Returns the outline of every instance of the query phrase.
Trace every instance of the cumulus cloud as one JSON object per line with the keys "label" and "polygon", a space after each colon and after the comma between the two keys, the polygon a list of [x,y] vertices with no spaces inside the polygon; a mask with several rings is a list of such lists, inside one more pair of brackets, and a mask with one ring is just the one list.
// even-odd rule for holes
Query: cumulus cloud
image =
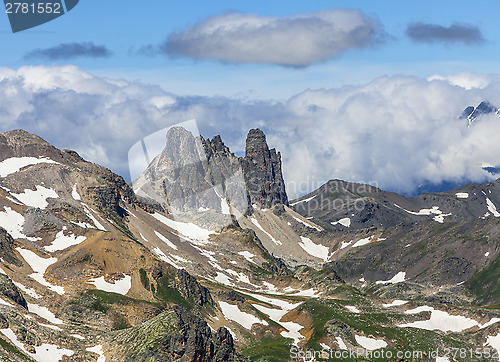
{"label": "cumulus cloud", "polygon": [[448,43],[446,44],[460,43],[468,45],[478,45],[484,43],[485,40],[479,28],[468,24],[463,24],[455,23],[448,27],[440,25],[419,22],[415,22],[408,25],[406,30],[406,34],[411,40],[422,43]]}
{"label": "cumulus cloud", "polygon": [[269,144],[282,152],[287,190],[292,198],[313,190],[329,179],[336,178],[358,182],[372,182],[384,189],[412,194],[420,184],[446,182],[481,182],[492,178],[480,166],[500,164],[500,115],[485,116],[468,128],[467,121],[457,118],[465,107],[487,100],[496,107],[500,107],[500,79],[494,75],[479,88],[462,87],[447,79],[427,79],[399,76],[378,78],[367,84],[324,90],[306,90],[284,102],[266,101],[245,102],[223,97],[178,96],[154,86],[93,76],[73,66],[57,67],[0,68],[0,130],[22,128],[39,135],[60,148],[72,148],[91,161],[101,164],[128,178],[128,152],[131,146],[146,136],[163,128],[195,118],[201,134],[208,138],[219,134],[234,153],[243,151],[248,128],[261,127],[267,135]]}
{"label": "cumulus cloud", "polygon": [[340,9],[298,14],[282,18],[234,12],[213,16],[177,33],[171,33],[160,50],[171,56],[181,56],[196,59],[208,59],[231,63],[268,63],[296,67],[303,67],[336,57],[350,49],[367,47],[381,41],[383,34],[380,23],[357,10]]}
{"label": "cumulus cloud", "polygon": [[66,60],[81,57],[100,58],[109,57],[113,54],[108,48],[103,45],[97,45],[91,42],[83,42],[79,43],[63,43],[53,47],[36,49],[24,55],[26,59],[34,59],[43,58],[51,60]]}
{"label": "cumulus cloud", "polygon": [[485,88],[491,83],[493,79],[500,80],[498,75],[492,74],[477,74],[469,71],[465,71],[459,73],[445,76],[437,74],[432,76],[428,78],[429,81],[436,80],[446,80],[452,84],[456,85],[468,90],[475,88]]}

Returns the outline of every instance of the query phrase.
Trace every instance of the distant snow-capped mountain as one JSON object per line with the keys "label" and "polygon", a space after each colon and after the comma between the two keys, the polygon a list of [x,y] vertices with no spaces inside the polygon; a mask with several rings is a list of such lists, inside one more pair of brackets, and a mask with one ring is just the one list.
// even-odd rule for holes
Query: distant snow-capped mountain
{"label": "distant snow-capped mountain", "polygon": [[499,109],[491,104],[487,101],[482,101],[479,105],[475,107],[473,106],[469,106],[464,110],[462,114],[459,118],[462,119],[467,119],[469,126],[478,119],[481,115],[491,114],[492,113],[499,114]]}

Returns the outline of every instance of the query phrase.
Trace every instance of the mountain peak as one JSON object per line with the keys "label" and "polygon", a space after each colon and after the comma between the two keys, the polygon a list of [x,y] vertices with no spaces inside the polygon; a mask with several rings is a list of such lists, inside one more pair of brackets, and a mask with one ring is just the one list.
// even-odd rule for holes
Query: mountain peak
{"label": "mountain peak", "polygon": [[469,125],[475,121],[479,116],[492,113],[498,113],[499,109],[487,101],[483,100],[479,105],[475,107],[473,106],[469,106],[464,110],[462,114],[459,118],[462,119],[468,119],[469,123]]}
{"label": "mountain peak", "polygon": [[274,149],[269,149],[264,132],[258,129],[251,129],[247,135],[245,156],[242,160],[243,172],[252,204],[256,204],[265,208],[271,207],[277,204],[283,204],[288,205],[288,200],[282,175],[281,154]]}

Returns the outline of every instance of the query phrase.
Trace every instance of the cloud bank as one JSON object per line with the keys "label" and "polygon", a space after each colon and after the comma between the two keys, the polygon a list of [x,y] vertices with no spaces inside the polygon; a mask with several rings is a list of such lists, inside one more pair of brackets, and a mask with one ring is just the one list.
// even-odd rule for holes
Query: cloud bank
{"label": "cloud bank", "polygon": [[479,28],[471,25],[456,23],[448,27],[442,26],[441,25],[418,22],[415,22],[408,25],[406,30],[406,34],[412,41],[423,43],[444,43],[448,44],[461,43],[467,45],[479,45],[485,42],[485,40]]}
{"label": "cloud bank", "polygon": [[213,16],[190,27],[181,32],[170,34],[160,50],[170,56],[179,56],[197,59],[208,59],[231,63],[266,63],[297,67],[304,67],[336,57],[352,48],[364,48],[379,42],[383,32],[379,23],[357,10],[341,9],[299,14],[282,18],[234,12]]}
{"label": "cloud bank", "polygon": [[26,59],[33,59],[42,58],[52,60],[64,60],[82,57],[99,58],[110,57],[113,53],[103,45],[96,45],[91,42],[83,42],[81,43],[63,43],[50,48],[36,49],[24,55]]}
{"label": "cloud bank", "polygon": [[[267,133],[269,145],[282,152],[287,190],[292,198],[313,190],[329,179],[336,178],[359,182],[375,181],[378,186],[387,190],[410,193],[423,183],[484,181],[491,178],[480,166],[500,164],[500,120],[498,115],[486,116],[469,128],[466,121],[457,119],[465,107],[485,100],[500,107],[500,80],[498,76],[478,76],[476,82],[472,73],[446,79],[427,79],[399,76],[378,78],[367,84],[324,90],[306,90],[283,102],[268,101],[248,102],[222,97],[177,96],[155,86],[94,76],[73,66],[55,67],[38,66],[15,69],[0,68],[0,131],[21,128],[41,136],[58,147],[75,149],[88,160],[101,164],[128,178],[128,150],[136,142],[159,129],[195,118],[202,136],[211,137],[219,134],[233,152],[243,151],[246,134],[250,128],[260,127]],[[466,87],[457,85],[456,78],[466,79]]]}

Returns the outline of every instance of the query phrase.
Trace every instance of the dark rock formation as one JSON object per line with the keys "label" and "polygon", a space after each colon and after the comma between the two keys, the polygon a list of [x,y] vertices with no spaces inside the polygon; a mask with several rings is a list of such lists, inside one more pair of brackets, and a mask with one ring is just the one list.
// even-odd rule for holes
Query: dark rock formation
{"label": "dark rock formation", "polygon": [[174,307],[142,324],[110,335],[110,342],[121,348],[111,357],[110,361],[175,361],[220,362],[245,361],[247,360],[236,353],[231,334],[224,328],[220,328],[216,333],[212,333],[207,323],[203,320],[187,312],[184,308]]}
{"label": "dark rock formation", "polygon": [[200,285],[196,279],[183,269],[180,269],[175,276],[174,281],[174,286],[184,298],[190,300],[194,301],[196,305],[201,306],[207,303],[213,304],[213,300],[208,289],[205,287]]}
{"label": "dark rock formation", "polygon": [[463,112],[459,119],[468,119],[470,123],[474,122],[479,116],[486,114],[494,113],[499,111],[500,110],[488,102],[487,101],[483,101],[476,107],[472,106],[468,106]]}
{"label": "dark rock formation", "polygon": [[0,273],[0,295],[10,300],[26,309],[28,308],[26,300],[18,289],[13,283],[11,279],[6,275]]}
{"label": "dark rock formation", "polygon": [[245,156],[242,160],[243,171],[251,202],[263,208],[269,208],[277,204],[283,204],[288,205],[288,200],[285,189],[281,166],[281,154],[274,149],[269,150],[263,130],[258,129],[251,129],[248,134],[246,142],[246,151]]}
{"label": "dark rock formation", "polygon": [[274,263],[270,264],[268,268],[273,274],[282,276],[289,275],[293,274],[293,272],[289,269],[287,265],[281,258],[275,257],[273,255]]}
{"label": "dark rock formation", "polygon": [[18,266],[22,265],[20,261],[16,258],[13,250],[15,243],[14,239],[11,236],[6,230],[0,227],[0,257],[7,262]]}
{"label": "dark rock formation", "polygon": [[330,280],[342,283],[346,283],[345,282],[338,274],[334,268],[334,264],[330,263],[326,263],[323,268],[322,273],[325,277],[326,278]]}
{"label": "dark rock formation", "polygon": [[256,203],[259,207],[266,208],[278,204],[288,204],[281,168],[281,155],[274,149],[269,150],[264,133],[258,129],[251,130],[248,135],[245,157],[239,158],[232,154],[219,135],[212,139],[196,138],[188,131],[181,127],[172,127],[166,134],[166,145],[161,154],[155,157],[148,167],[133,183],[133,188],[139,196],[150,198],[169,207],[172,213],[211,210],[224,213],[224,206],[226,202],[231,205],[233,215],[236,209],[241,215],[251,212],[251,205]]}
{"label": "dark rock formation", "polygon": [[240,294],[234,291],[235,290],[229,290],[231,291],[226,291],[220,292],[219,297],[224,299],[227,301],[245,302],[245,298]]}

